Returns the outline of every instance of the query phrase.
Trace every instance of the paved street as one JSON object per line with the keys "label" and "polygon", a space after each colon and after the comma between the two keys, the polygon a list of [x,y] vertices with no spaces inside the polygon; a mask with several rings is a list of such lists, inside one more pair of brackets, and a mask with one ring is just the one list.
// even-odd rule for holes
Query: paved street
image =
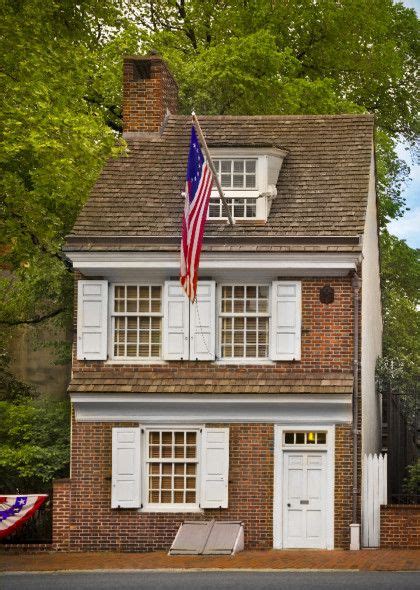
{"label": "paved street", "polygon": [[123,590],[258,590],[277,590],[281,589],[294,590],[417,590],[420,586],[420,573],[412,572],[195,572],[183,573],[118,572],[74,573],[24,574],[2,574],[0,578],[0,589],[5,590]]}

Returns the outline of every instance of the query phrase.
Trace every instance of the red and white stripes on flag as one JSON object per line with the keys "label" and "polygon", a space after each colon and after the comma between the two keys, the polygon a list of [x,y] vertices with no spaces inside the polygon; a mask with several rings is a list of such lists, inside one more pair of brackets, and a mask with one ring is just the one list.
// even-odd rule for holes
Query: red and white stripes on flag
{"label": "red and white stripes on flag", "polygon": [[197,288],[198,271],[205,224],[207,219],[211,189],[212,189],[213,179],[211,170],[203,155],[194,126],[192,126],[186,178],[185,201],[182,224],[180,280],[186,294],[191,301],[195,300]]}
{"label": "red and white stripes on flag", "polygon": [[6,537],[25,523],[42,505],[47,500],[48,496],[47,494],[30,495],[14,495],[0,496],[0,539]]}

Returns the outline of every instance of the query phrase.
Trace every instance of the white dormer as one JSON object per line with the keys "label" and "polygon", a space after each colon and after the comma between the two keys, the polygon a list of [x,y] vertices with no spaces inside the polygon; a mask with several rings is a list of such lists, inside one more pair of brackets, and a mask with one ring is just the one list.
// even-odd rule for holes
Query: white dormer
{"label": "white dormer", "polygon": [[[216,147],[209,149],[224,193],[233,217],[237,220],[267,220],[272,203],[277,195],[276,187],[280,170],[287,151],[274,147]],[[226,212],[215,185],[212,190],[209,211],[209,219],[227,219]]]}

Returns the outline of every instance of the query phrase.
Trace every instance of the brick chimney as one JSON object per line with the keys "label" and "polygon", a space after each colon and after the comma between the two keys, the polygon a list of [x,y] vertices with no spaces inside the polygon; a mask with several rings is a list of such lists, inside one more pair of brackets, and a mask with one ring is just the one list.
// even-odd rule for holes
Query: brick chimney
{"label": "brick chimney", "polygon": [[129,56],[124,59],[123,84],[123,133],[140,132],[158,132],[163,122],[167,109],[173,114],[177,112],[178,98],[178,87],[173,77],[162,58],[155,53],[145,57]]}

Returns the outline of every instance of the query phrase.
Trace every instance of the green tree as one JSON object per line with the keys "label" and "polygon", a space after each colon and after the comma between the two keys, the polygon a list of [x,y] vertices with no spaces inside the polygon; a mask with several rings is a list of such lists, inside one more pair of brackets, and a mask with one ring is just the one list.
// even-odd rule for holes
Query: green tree
{"label": "green tree", "polygon": [[[376,146],[381,227],[406,210],[401,188],[408,171],[395,154],[395,144],[401,137],[412,144],[416,135],[419,24],[414,11],[393,0],[216,0],[0,0],[0,81],[3,98],[0,108],[0,246],[1,347],[19,322],[37,326],[44,321],[68,321],[71,316],[72,278],[60,249],[105,160],[125,150],[120,138],[122,55],[156,49],[165,57],[179,82],[183,112],[235,114],[281,114],[363,112],[375,113],[377,123]],[[408,246],[382,232],[382,271],[384,286],[385,353],[404,362],[418,362],[414,316],[416,297],[412,281],[418,281],[418,263]],[[25,429],[38,415],[38,400],[28,401],[26,410],[20,402],[6,400],[2,410],[7,429],[14,421]],[[0,365],[0,380],[8,392],[17,389]],[[54,418],[46,413],[45,432],[54,425]],[[12,429],[2,434],[13,443]],[[20,477],[33,477],[21,467]],[[20,459],[5,451],[9,461]],[[14,415],[13,404],[20,407]]]}
{"label": "green tree", "polygon": [[35,493],[50,490],[52,479],[67,475],[69,460],[69,439],[70,435],[69,402],[40,396],[34,388],[19,382],[7,368],[8,358],[3,354],[0,358],[0,479],[2,492],[14,493],[18,490]]}

